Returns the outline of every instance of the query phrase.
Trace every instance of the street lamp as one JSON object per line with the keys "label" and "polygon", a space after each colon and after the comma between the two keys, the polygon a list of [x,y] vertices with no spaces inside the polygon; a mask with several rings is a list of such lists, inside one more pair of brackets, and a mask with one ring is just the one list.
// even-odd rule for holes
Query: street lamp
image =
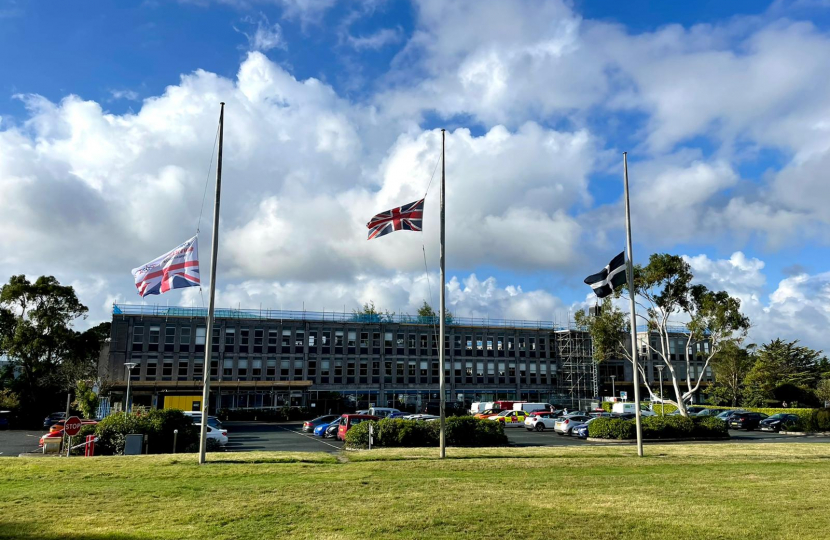
{"label": "street lamp", "polygon": [[615,397],[616,397],[615,388],[615,380],[616,376],[615,375],[611,375],[610,377],[612,381],[612,396]]}
{"label": "street lamp", "polygon": [[659,373],[660,383],[660,389],[661,411],[661,416],[664,416],[664,403],[663,388],[663,384],[662,372],[665,366],[663,365],[658,365],[657,368]]}
{"label": "street lamp", "polygon": [[129,412],[130,406],[131,371],[133,367],[139,364],[135,362],[128,362],[124,364],[127,370],[127,391],[125,405],[125,414]]}

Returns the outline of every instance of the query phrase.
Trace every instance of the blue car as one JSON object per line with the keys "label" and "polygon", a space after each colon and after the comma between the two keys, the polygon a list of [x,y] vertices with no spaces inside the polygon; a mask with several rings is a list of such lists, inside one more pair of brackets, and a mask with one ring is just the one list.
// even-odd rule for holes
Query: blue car
{"label": "blue car", "polygon": [[576,431],[577,435],[580,439],[587,439],[589,435],[588,434],[588,425],[597,418],[599,418],[599,416],[589,420],[583,424],[577,427],[575,431]]}
{"label": "blue car", "polygon": [[320,437],[324,437],[328,427],[334,424],[338,424],[340,420],[339,416],[332,421],[325,423],[320,424],[314,428],[313,435]]}

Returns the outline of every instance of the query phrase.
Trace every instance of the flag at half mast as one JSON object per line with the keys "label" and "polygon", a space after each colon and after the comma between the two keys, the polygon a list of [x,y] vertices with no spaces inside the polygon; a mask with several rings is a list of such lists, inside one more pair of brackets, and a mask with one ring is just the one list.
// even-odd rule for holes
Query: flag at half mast
{"label": "flag at half mast", "polygon": [[194,236],[174,249],[150,262],[132,270],[139,296],[158,295],[176,289],[196,286],[200,286],[200,279],[198,253],[198,236]]}
{"label": "flag at half mast", "polygon": [[616,288],[626,283],[626,267],[625,252],[621,252],[620,254],[613,258],[609,264],[601,271],[585,278],[584,282],[591,286],[598,298],[604,298],[612,294]]}
{"label": "flag at half mast", "polygon": [[369,240],[400,230],[421,231],[423,220],[424,199],[417,201],[389,210],[380,213],[374,216],[367,224],[367,228],[369,228],[368,239]]}

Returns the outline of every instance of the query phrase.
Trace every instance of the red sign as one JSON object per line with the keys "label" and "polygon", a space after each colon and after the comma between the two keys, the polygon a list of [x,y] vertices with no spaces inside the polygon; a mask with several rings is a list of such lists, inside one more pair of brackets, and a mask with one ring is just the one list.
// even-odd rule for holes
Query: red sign
{"label": "red sign", "polygon": [[82,426],[81,421],[78,417],[72,416],[65,421],[64,427],[64,431],[66,435],[70,436],[74,436],[78,434]]}

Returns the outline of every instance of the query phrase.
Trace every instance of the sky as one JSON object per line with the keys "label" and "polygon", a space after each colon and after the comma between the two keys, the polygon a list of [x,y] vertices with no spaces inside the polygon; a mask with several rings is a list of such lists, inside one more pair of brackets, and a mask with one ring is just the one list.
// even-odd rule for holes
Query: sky
{"label": "sky", "polygon": [[[216,305],[228,307],[349,311],[368,301],[389,312],[412,313],[425,301],[438,302],[438,195],[441,128],[446,129],[447,302],[456,316],[563,321],[595,301],[583,278],[599,270],[625,246],[621,153],[628,151],[635,263],[647,263],[650,253],[666,252],[686,257],[699,283],[738,296],[753,325],[749,340],[759,343],[780,337],[830,351],[830,212],[830,3],[826,0],[647,2],[536,0],[221,0],[90,2],[0,0],[0,279],[47,274],[73,286],[90,311],[84,326],[110,319],[112,303],[140,303],[130,271],[199,233],[203,280],[207,283],[215,167],[212,163],[220,101],[227,102]],[[367,242],[365,223],[377,212],[418,200],[426,194],[424,232],[399,232]],[[207,287],[179,290],[142,300],[147,304],[199,306],[206,302]]]}

